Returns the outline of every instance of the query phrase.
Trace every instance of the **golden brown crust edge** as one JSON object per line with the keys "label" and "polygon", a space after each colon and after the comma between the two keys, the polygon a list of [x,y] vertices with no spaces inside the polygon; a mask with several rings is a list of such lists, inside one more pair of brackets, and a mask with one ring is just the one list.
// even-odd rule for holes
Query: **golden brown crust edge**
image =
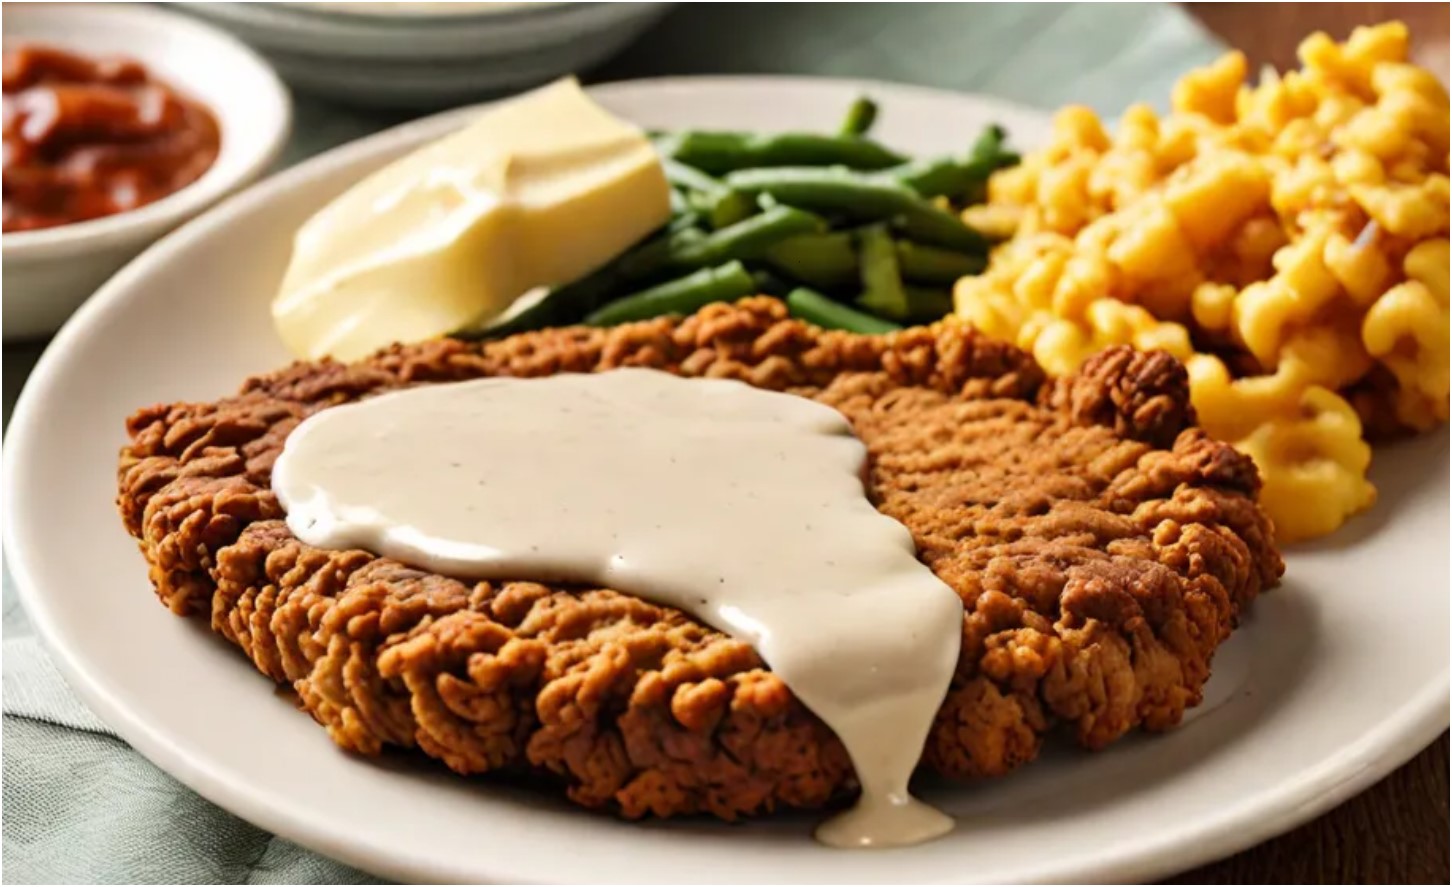
{"label": "golden brown crust edge", "polygon": [[575,801],[635,816],[704,812],[728,819],[782,807],[818,807],[851,787],[851,768],[839,743],[763,666],[753,650],[676,612],[610,590],[551,587],[529,582],[467,584],[358,551],[316,550],[291,537],[269,485],[270,468],[289,430],[315,410],[401,385],[493,375],[531,376],[632,365],[729,378],[818,398],[846,413],[872,454],[870,490],[879,507],[912,529],[924,561],[959,592],[966,607],[958,672],[925,749],[924,764],[953,778],[1000,775],[1033,758],[1047,734],[1061,729],[1089,748],[1102,747],[1135,727],[1168,729],[1199,699],[1213,653],[1245,606],[1282,573],[1269,523],[1253,500],[1258,481],[1250,460],[1194,429],[1183,368],[1165,355],[1112,349],[1069,378],[1047,382],[1029,356],[949,322],[880,339],[823,331],[790,319],[776,300],[755,297],[679,320],[661,319],[610,329],[552,329],[482,345],[445,340],[391,348],[360,364],[300,364],[247,381],[240,395],[214,403],[154,406],[132,415],[119,467],[120,515],[142,550],[159,598],[178,614],[204,615],[266,675],[295,689],[303,705],[343,747],[371,755],[390,745],[416,748],[462,773],[528,770],[560,782]]}

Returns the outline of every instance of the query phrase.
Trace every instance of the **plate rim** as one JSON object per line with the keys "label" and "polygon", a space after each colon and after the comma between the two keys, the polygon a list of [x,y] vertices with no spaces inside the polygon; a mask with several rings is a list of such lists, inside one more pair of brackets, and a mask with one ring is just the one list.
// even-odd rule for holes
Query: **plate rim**
{"label": "plate rim", "polygon": [[[119,736],[160,769],[220,807],[260,827],[341,862],[407,882],[420,870],[396,851],[349,843],[341,837],[347,830],[323,827],[289,810],[270,806],[260,792],[238,792],[170,737],[141,720],[75,657],[55,624],[33,574],[30,552],[15,516],[32,511],[19,476],[31,450],[43,439],[38,424],[45,396],[68,362],[70,341],[126,304],[115,295],[191,242],[226,224],[232,214],[266,202],[295,182],[389,144],[414,138],[416,132],[445,131],[448,123],[472,115],[493,102],[458,108],[409,121],[323,152],[231,196],[152,245],[99,288],[61,328],[33,368],[18,399],[4,437],[4,508],[3,544],[18,593],[39,638],[69,686]],[[1448,727],[1449,669],[1427,680],[1390,718],[1385,718],[1354,741],[1288,782],[1272,783],[1212,816],[1165,830],[1115,856],[1070,869],[1043,862],[1032,875],[1040,879],[1143,880],[1187,870],[1273,838],[1317,816],[1370,786],[1414,756]],[[591,85],[590,91],[606,95],[670,88],[766,88],[779,83],[876,89],[891,101],[890,93],[916,93],[981,103],[1019,113],[1046,114],[1042,111],[988,96],[885,81],[809,76],[735,75],[661,77]],[[493,869],[510,881],[529,880],[505,863]],[[430,864],[436,874],[446,870],[436,861]]]}

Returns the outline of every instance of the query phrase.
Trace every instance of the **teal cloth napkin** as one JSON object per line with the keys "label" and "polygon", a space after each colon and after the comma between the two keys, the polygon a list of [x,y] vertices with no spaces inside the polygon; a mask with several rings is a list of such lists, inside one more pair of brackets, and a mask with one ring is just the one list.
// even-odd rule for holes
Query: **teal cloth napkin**
{"label": "teal cloth napkin", "polygon": [[[1160,4],[882,4],[682,4],[639,42],[585,79],[596,81],[691,73],[792,73],[890,80],[986,93],[1045,109],[1076,101],[1111,116],[1137,100],[1165,107],[1171,84],[1183,71],[1215,58],[1223,49],[1177,7]],[[260,830],[207,802],[167,776],[116,737],[70,693],[32,633],[7,571],[4,583],[3,640],[3,877],[9,883],[377,883],[366,875]],[[400,121],[400,116],[349,110],[300,97],[295,137],[284,162],[293,161]],[[3,357],[5,416],[40,348],[8,346]]]}

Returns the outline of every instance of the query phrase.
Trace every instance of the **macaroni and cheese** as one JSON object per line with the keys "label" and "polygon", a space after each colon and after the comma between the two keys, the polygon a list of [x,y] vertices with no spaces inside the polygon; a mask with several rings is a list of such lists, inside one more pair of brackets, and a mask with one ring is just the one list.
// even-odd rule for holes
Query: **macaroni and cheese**
{"label": "macaroni and cheese", "polygon": [[[1174,89],[1171,114],[1161,117],[1142,104],[1128,109],[1112,135],[1089,109],[1069,106],[1057,115],[1051,144],[991,178],[988,203],[965,211],[969,224],[1010,239],[997,248],[984,275],[959,280],[955,293],[957,315],[986,332],[1025,346],[1051,372],[1066,373],[1111,343],[1165,349],[1186,363],[1201,424],[1255,458],[1264,478],[1262,500],[1284,542],[1325,534],[1375,499],[1366,475],[1371,455],[1357,408],[1392,416],[1398,429],[1421,430],[1447,420],[1449,387],[1448,94],[1432,74],[1407,63],[1407,28],[1392,23],[1356,30],[1342,45],[1319,33],[1301,43],[1302,68],[1246,85],[1247,61],[1237,52],[1185,76]],[[1387,373],[1396,383],[1379,387],[1381,404],[1343,393],[1373,372]]]}

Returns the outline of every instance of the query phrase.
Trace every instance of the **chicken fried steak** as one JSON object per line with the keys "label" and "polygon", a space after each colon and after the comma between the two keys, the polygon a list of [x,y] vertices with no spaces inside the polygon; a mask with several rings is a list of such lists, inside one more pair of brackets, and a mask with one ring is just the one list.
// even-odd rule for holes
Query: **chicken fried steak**
{"label": "chicken fried steak", "polygon": [[1250,460],[1194,428],[1184,368],[1167,355],[1112,348],[1066,379],[1047,380],[1028,355],[950,322],[879,338],[820,330],[789,318],[779,301],[758,297],[694,314],[615,327],[544,330],[489,343],[442,340],[392,348],[358,364],[303,363],[247,381],[239,395],[213,403],[158,405],[133,414],[119,466],[119,505],[126,528],[138,541],[159,598],[176,614],[204,615],[268,677],[294,688],[302,704],[343,748],[370,755],[390,745],[418,749],[463,774],[510,770],[550,777],[576,802],[633,817],[704,812],[728,819],[783,807],[817,807],[852,789],[852,768],[839,742],[763,665],[753,649],[674,610],[604,588],[457,581],[361,551],[318,550],[293,538],[270,484],[271,468],[290,430],[316,410],[403,386],[501,375],[532,376],[643,365],[690,376],[727,377],[816,399],[842,411],[870,452],[869,494],[878,508],[910,528],[922,561],[959,594],[965,606],[960,662],[925,749],[923,764],[949,777],[999,776],[1032,759],[1049,732],[1063,731],[1088,748],[1101,748],[1135,727],[1166,730],[1200,700],[1213,653],[1243,609],[1283,571],[1267,518],[1254,501],[1259,479]]}

